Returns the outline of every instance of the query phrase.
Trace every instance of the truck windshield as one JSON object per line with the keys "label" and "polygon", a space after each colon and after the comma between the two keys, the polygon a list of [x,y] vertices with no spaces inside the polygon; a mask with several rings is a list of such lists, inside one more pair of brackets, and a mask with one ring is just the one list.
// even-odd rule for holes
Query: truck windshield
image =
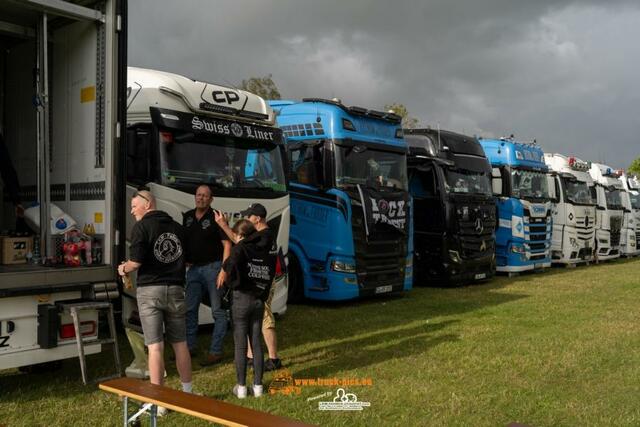
{"label": "truck windshield", "polygon": [[446,179],[445,184],[445,188],[448,193],[483,194],[482,195],[492,196],[492,190],[490,180],[486,174],[466,170],[456,169],[458,170],[446,169],[445,172]]}
{"label": "truck windshield", "polygon": [[630,192],[629,195],[630,195],[631,205],[633,209],[640,209],[640,194],[635,194]]}
{"label": "truck windshield", "polygon": [[237,189],[249,189],[273,192],[274,191],[282,192],[287,191],[280,148],[273,144],[258,143],[246,140],[223,136],[201,136],[186,132],[177,132],[159,131],[162,185],[181,186],[202,183],[208,183],[212,188]]}
{"label": "truck windshield", "polygon": [[583,181],[579,181],[575,179],[563,178],[563,182],[565,190],[565,197],[566,201],[574,204],[585,205],[591,205],[595,203],[592,198],[590,189],[587,183]]}
{"label": "truck windshield", "polygon": [[622,210],[623,208],[620,190],[616,189],[615,190],[605,189],[605,194],[606,198],[607,208],[613,210]]}
{"label": "truck windshield", "polygon": [[343,189],[352,187],[358,184],[375,188],[384,188],[408,190],[407,177],[406,154],[368,148],[362,149],[367,145],[351,146],[336,145],[336,186]]}
{"label": "truck windshield", "polygon": [[540,200],[545,199],[549,199],[550,195],[547,180],[547,176],[544,172],[521,169],[513,169],[511,172],[512,197],[523,199],[535,199]]}

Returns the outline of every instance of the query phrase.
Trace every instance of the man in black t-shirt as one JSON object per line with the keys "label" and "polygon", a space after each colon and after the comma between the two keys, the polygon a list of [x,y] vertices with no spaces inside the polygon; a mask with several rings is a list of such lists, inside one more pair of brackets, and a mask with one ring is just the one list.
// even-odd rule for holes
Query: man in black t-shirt
{"label": "man in black t-shirt", "polygon": [[[266,208],[260,203],[255,203],[239,213],[245,217],[254,225],[256,232],[251,235],[251,239],[257,241],[257,246],[268,248],[271,256],[271,262],[275,265],[277,254],[277,242],[274,234],[268,225],[266,220],[267,214]],[[279,369],[283,366],[277,354],[277,337],[275,329],[275,319],[271,309],[271,305],[275,291],[275,281],[271,287],[267,301],[265,301],[265,306],[262,329],[263,334],[270,358],[265,363],[265,370],[270,371]],[[215,216],[215,220],[225,233],[232,241],[237,242],[237,237],[228,224],[225,217],[216,211]],[[251,358],[250,351],[248,357]]]}
{"label": "man in black t-shirt", "polygon": [[162,385],[165,371],[163,355],[165,335],[167,341],[172,344],[176,357],[176,364],[182,384],[183,391],[191,392],[191,360],[186,341],[184,283],[184,237],[182,227],[166,213],[155,209],[155,197],[149,191],[140,191],[131,199],[131,214],[137,219],[131,233],[130,259],[118,267],[119,274],[123,276],[137,270],[136,293],[139,314],[148,351],[148,361],[151,383]]}
{"label": "man in black t-shirt", "polygon": [[221,305],[222,290],[216,289],[216,280],[221,268],[221,264],[229,255],[231,248],[231,243],[225,234],[216,223],[211,205],[213,198],[210,188],[206,185],[202,185],[197,188],[195,196],[195,209],[189,211],[184,214],[183,221],[186,237],[186,260],[188,268],[186,275],[187,286],[186,290],[187,312],[186,322],[187,330],[187,342],[190,352],[194,353],[196,348],[198,324],[198,310],[204,294],[208,292],[214,323],[211,343],[207,356],[201,361],[201,365],[209,365],[222,361],[223,340],[227,331],[227,319],[226,312]]}

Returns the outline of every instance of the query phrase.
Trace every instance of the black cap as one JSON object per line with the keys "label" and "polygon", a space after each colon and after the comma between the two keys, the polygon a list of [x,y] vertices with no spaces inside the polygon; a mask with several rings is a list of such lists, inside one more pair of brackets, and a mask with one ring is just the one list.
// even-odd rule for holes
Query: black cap
{"label": "black cap", "polygon": [[258,203],[253,203],[255,204],[252,204],[246,209],[240,212],[241,215],[247,217],[253,215],[258,216],[266,219],[267,213],[266,209],[262,204]]}

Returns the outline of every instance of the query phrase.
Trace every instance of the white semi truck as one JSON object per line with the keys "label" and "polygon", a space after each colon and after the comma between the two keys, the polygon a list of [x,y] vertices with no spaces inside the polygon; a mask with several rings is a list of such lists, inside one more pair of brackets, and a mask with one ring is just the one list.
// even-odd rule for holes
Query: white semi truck
{"label": "white semi truck", "polygon": [[569,157],[559,154],[545,153],[545,161],[552,172],[551,177],[553,184],[549,187],[555,190],[553,213],[552,254],[552,263],[568,265],[575,265],[579,263],[587,263],[593,259],[595,247],[596,213],[595,200],[591,198],[594,183],[589,173],[589,164],[575,157]]}
{"label": "white semi truck", "polygon": [[[98,300],[115,300],[119,297],[115,266],[120,257],[119,231],[124,229],[123,220],[124,183],[118,160],[122,149],[120,138],[124,123],[126,56],[126,1],[116,0],[85,1],[23,0],[0,2],[0,127],[7,150],[2,154],[3,178],[12,174],[18,179],[0,186],[12,185],[20,200],[8,200],[6,191],[0,202],[0,224],[3,258],[0,267],[0,369],[24,367],[78,356],[74,326],[66,303],[92,303]],[[95,309],[82,310],[79,317],[80,331],[86,341],[85,354],[99,353],[103,347],[98,339],[100,317]],[[65,239],[70,243],[71,234],[65,234],[74,224],[89,235],[73,234],[93,249],[73,255],[70,244],[66,263],[62,252]],[[21,217],[23,207],[30,213],[33,235],[16,237],[16,217]],[[58,217],[58,208],[66,214]]]}
{"label": "white semi truck", "polygon": [[623,229],[621,239],[621,255],[631,257],[640,255],[640,180],[634,176],[629,176],[623,171],[619,171],[619,178],[623,186],[624,191],[622,197],[624,212]]}
{"label": "white semi truck", "polygon": [[[167,212],[181,224],[184,212],[194,208],[194,193],[199,184],[209,184],[214,197],[213,207],[225,213],[230,219],[231,226],[240,216],[240,211],[245,209],[252,203],[259,202],[267,208],[267,221],[277,238],[278,261],[276,267],[275,293],[272,305],[273,313],[285,313],[288,288],[286,269],[286,257],[288,250],[290,210],[283,163],[285,156],[281,130],[276,127],[274,112],[264,99],[248,92],[191,79],[175,74],[159,71],[129,67],[127,89],[127,200],[141,187],[146,187],[157,197],[157,208]],[[126,326],[134,330],[140,330],[134,291],[125,291],[123,302],[123,319]],[[213,322],[210,309],[201,304],[199,320],[201,324]],[[128,375],[144,376],[131,365],[127,371]],[[134,220],[129,214],[126,227],[128,237]],[[144,357],[137,357],[139,367],[144,364]],[[132,341],[133,349],[142,347]]]}
{"label": "white semi truck", "polygon": [[620,245],[623,221],[623,214],[622,193],[624,190],[617,174],[614,170],[606,165],[596,163],[592,163],[589,172],[595,184],[592,191],[592,195],[596,202],[596,259],[602,261],[620,257]]}

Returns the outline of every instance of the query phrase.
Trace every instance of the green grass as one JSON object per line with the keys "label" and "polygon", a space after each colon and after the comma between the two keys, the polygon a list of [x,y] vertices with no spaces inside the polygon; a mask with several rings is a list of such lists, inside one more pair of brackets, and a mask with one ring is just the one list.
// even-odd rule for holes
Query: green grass
{"label": "green grass", "polygon": [[[372,405],[360,412],[319,412],[318,401],[331,399],[306,400],[326,392],[335,393],[336,387],[303,387],[301,395],[279,395],[239,401],[229,393],[235,381],[233,364],[202,368],[196,365],[194,386],[208,396],[324,426],[361,425],[505,425],[514,421],[535,426],[640,425],[640,262],[639,258],[574,269],[554,269],[545,273],[511,278],[500,277],[487,284],[454,289],[417,288],[401,297],[361,301],[347,304],[295,305],[277,322],[282,358],[295,378],[372,378],[373,385],[346,388]],[[60,371],[24,375],[14,370],[0,372],[0,425],[120,425],[121,407],[117,397],[80,384],[77,360],[65,361]],[[175,426],[207,425],[199,420],[172,412],[160,425]],[[90,364],[107,373],[110,361],[107,354],[89,357]],[[179,387],[174,365],[168,364],[170,386]],[[126,364],[132,359],[123,335],[121,345]],[[204,350],[208,342],[208,334],[202,331],[199,343]],[[225,350],[231,359],[232,345],[230,336]],[[273,374],[266,374],[265,385],[270,383]]]}

